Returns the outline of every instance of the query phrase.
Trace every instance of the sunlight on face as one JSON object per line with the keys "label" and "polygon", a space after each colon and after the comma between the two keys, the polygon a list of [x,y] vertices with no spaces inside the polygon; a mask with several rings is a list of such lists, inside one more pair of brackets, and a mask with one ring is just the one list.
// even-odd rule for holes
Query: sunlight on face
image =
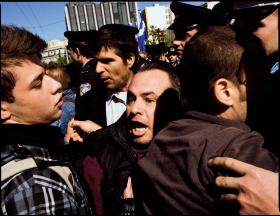
{"label": "sunlight on face", "polygon": [[61,110],[62,102],[61,84],[45,74],[44,68],[25,59],[21,66],[16,66],[12,69],[16,80],[16,84],[12,92],[16,100],[12,103],[6,103],[8,109],[11,114],[11,116],[7,123],[35,124],[42,124],[49,123],[59,118],[62,112]]}
{"label": "sunlight on face", "polygon": [[164,91],[171,86],[170,81],[168,75],[164,71],[156,69],[151,70],[142,72],[135,74],[129,87],[127,99],[127,111],[129,128],[129,132],[134,142],[140,144],[149,144],[154,136],[153,132],[154,122],[154,118],[157,101]]}
{"label": "sunlight on face", "polygon": [[114,49],[112,48],[107,48],[109,49],[102,48],[100,52],[99,52],[97,56],[98,62],[96,66],[96,71],[99,75],[101,79],[104,83],[108,89],[116,90],[121,91],[127,84],[129,79],[132,74],[128,65],[124,62],[122,58],[116,54]]}

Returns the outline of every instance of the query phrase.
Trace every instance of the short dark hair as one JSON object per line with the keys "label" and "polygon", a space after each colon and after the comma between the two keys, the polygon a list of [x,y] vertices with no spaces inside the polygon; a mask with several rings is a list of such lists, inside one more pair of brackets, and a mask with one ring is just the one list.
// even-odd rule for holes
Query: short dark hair
{"label": "short dark hair", "polygon": [[13,66],[21,66],[23,61],[28,60],[38,65],[44,65],[41,61],[41,52],[47,47],[47,43],[42,39],[38,36],[33,34],[25,29],[14,26],[5,25],[1,25],[1,87],[2,92],[1,97],[1,101],[5,101],[10,103],[14,102],[15,98],[12,94],[12,91],[15,86],[16,82],[13,72]]}
{"label": "short dark hair", "polygon": [[138,54],[138,44],[135,38],[135,32],[131,31],[128,26],[117,24],[109,24],[103,26],[99,29],[99,33],[98,50],[100,51],[102,47],[106,49],[110,48],[114,48],[116,52],[117,55],[121,57],[124,61],[128,59],[131,55],[137,56]]}
{"label": "short dark hair", "polygon": [[149,71],[154,69],[158,69],[161,70],[167,74],[169,78],[171,84],[171,88],[175,90],[178,94],[179,98],[180,96],[181,90],[181,86],[180,81],[177,75],[176,75],[174,67],[170,64],[166,62],[160,61],[156,62],[149,63],[140,68],[137,72],[138,73],[144,72],[145,71]]}
{"label": "short dark hair", "polygon": [[68,41],[68,45],[66,47],[69,51],[70,47],[73,51],[76,51],[76,49],[79,49],[81,55],[85,56],[87,58],[92,58],[96,52],[97,51],[93,49],[92,46],[90,48],[90,43],[88,42],[78,42]]}
{"label": "short dark hair", "polygon": [[193,108],[201,111],[205,111],[209,108],[208,105],[213,104],[212,91],[214,82],[220,78],[228,79],[237,85],[239,83],[238,74],[241,59],[244,49],[238,43],[235,37],[235,32],[230,27],[224,26],[214,26],[201,29],[192,39],[189,44],[185,47],[181,64],[182,84],[186,89],[186,94],[189,105]]}

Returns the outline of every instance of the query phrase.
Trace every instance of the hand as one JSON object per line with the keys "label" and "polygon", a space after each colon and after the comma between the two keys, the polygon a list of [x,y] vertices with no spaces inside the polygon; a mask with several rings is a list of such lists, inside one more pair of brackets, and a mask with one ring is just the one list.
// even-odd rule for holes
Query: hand
{"label": "hand", "polygon": [[88,134],[97,130],[101,129],[102,127],[94,122],[90,121],[91,120],[81,121],[75,120],[71,122],[71,127],[75,129],[78,129]]}
{"label": "hand", "polygon": [[74,132],[74,129],[70,126],[74,120],[74,118],[73,118],[68,122],[67,127],[66,133],[64,138],[65,144],[69,144],[71,137],[71,136]]}
{"label": "hand", "polygon": [[275,173],[271,171],[267,170],[242,162],[232,158],[224,157],[217,157],[208,161],[208,166],[218,166],[239,173],[242,177],[228,177],[220,176],[216,178],[215,183],[217,186],[230,189],[236,189],[240,192],[237,194],[223,194],[221,198],[222,200],[231,201],[238,201],[240,205],[240,214],[253,214],[257,215],[266,214],[280,214],[279,209],[279,173]]}

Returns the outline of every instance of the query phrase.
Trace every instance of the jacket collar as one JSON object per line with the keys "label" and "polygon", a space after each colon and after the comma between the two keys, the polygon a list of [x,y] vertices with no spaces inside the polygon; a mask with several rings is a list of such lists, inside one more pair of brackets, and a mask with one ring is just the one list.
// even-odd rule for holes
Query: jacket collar
{"label": "jacket collar", "polygon": [[187,118],[198,119],[204,121],[211,122],[216,124],[223,125],[229,127],[234,127],[242,129],[247,131],[251,131],[251,130],[245,123],[240,121],[232,120],[221,118],[219,118],[213,115],[201,112],[195,111],[189,111],[185,113],[185,115]]}

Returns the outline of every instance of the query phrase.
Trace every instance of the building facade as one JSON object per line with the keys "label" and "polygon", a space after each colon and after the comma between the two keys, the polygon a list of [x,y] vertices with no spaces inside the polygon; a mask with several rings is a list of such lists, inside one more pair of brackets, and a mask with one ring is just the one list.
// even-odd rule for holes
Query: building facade
{"label": "building facade", "polygon": [[[61,40],[52,40],[47,42],[48,45],[46,49],[43,51],[42,56],[42,61],[47,64],[51,62],[55,62],[61,57],[65,57],[68,59],[68,57],[66,49],[67,44],[67,40],[59,41]],[[66,61],[68,62],[68,60]]]}
{"label": "building facade", "polygon": [[77,31],[98,30],[102,26],[106,24],[125,24],[127,25],[136,23],[136,13],[138,10],[137,3],[132,1],[122,2],[114,2],[70,2],[66,4],[64,8],[65,12],[66,25],[67,31]]}
{"label": "building facade", "polygon": [[169,5],[165,6],[165,5],[154,4],[154,6],[146,7],[145,6],[144,13],[146,22],[148,31],[149,31],[150,27],[153,26],[156,28],[158,28],[163,29],[161,30],[167,29],[168,26],[172,24],[175,17],[171,10],[170,11]]}

